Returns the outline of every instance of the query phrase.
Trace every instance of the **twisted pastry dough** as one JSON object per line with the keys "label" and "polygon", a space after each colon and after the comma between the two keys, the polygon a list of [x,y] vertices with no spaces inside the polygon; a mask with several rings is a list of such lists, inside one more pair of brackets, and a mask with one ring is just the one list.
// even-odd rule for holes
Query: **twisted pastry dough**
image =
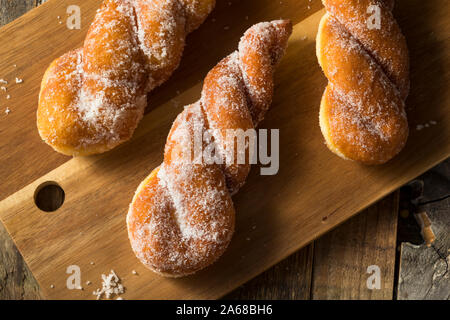
{"label": "twisted pastry dough", "polygon": [[[409,61],[406,41],[391,12],[394,4],[394,0],[322,0],[327,12],[322,18],[317,36],[317,58],[329,82],[323,95],[320,110],[320,126],[328,147],[335,153],[343,158],[355,160],[367,164],[382,164],[394,157],[405,145],[408,134],[408,126],[404,103],[409,91]],[[369,16],[368,9],[372,4],[379,7],[381,28],[368,29],[367,22]]]}
{"label": "twisted pastry dough", "polygon": [[226,147],[234,145],[234,139],[227,141],[226,129],[253,129],[263,117],[270,105],[273,92],[273,76],[274,68],[284,53],[292,28],[290,21],[281,20],[257,24],[249,29],[240,41],[239,50],[228,56],[212,69],[205,79],[201,100],[194,104],[186,107],[174,122],[166,143],[163,164],[154,170],[139,186],[130,206],[127,218],[128,233],[133,250],[142,263],[154,271],[164,276],[177,277],[191,274],[213,263],[226,249],[234,232],[235,212],[231,197],[244,183],[250,168],[249,163],[208,164],[200,158],[192,158],[192,146],[199,134],[201,138],[205,132],[212,132],[214,143],[223,154],[231,150]]}
{"label": "twisted pastry dough", "polygon": [[37,114],[37,125],[42,139],[57,151],[67,155],[86,155],[100,153],[110,150],[131,137],[144,113],[147,93],[167,80],[174,70],[178,67],[184,47],[186,35],[200,25],[214,7],[215,0],[105,0],[98,11],[86,37],[83,47],[67,53],[53,62],[46,71],[42,81]]}

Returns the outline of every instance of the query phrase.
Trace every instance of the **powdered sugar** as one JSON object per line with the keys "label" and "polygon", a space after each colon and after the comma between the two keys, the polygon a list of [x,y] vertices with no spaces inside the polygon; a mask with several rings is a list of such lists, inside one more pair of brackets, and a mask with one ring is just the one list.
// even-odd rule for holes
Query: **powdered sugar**
{"label": "powdered sugar", "polygon": [[408,135],[408,127],[404,103],[409,85],[407,52],[404,39],[388,8],[382,5],[383,24],[381,30],[369,30],[366,23],[366,7],[362,4],[344,0],[342,5],[332,0],[323,0],[328,12],[322,19],[317,39],[317,55],[329,82],[321,103],[321,128],[330,148],[344,157],[368,163],[384,163],[402,150]]}
{"label": "powdered sugar", "polygon": [[[291,31],[289,22],[277,21],[253,26],[242,38],[240,48],[243,52],[235,52],[220,62],[209,74],[205,82],[201,99],[196,103],[185,108],[175,121],[166,143],[164,161],[156,175],[148,177],[139,188],[131,205],[127,218],[130,241],[134,251],[140,260],[146,265],[157,272],[172,276],[180,276],[195,272],[214,262],[224,251],[230,242],[234,229],[234,211],[231,196],[244,182],[247,175],[236,169],[234,162],[225,166],[202,161],[203,152],[194,150],[196,145],[204,149],[203,143],[194,142],[210,132],[211,142],[219,152],[227,152],[222,134],[227,127],[227,123],[233,123],[233,118],[245,119],[251,128],[265,113],[252,112],[253,101],[268,107],[271,97],[264,94],[268,92],[264,87],[273,85],[272,81],[273,70],[286,46],[288,37]],[[250,69],[242,64],[249,63],[245,55],[256,57],[252,62],[252,70],[265,70],[264,81],[254,81],[245,71]],[[243,77],[250,79],[247,84]],[[253,120],[251,114],[256,114]]]}
{"label": "powdered sugar", "polygon": [[[67,145],[74,149],[73,153],[84,150],[88,153],[99,152],[99,145],[104,152],[129,138],[143,115],[146,103],[145,98],[148,92],[166,80],[179,64],[188,27],[186,21],[193,12],[184,8],[184,2],[177,0],[119,0],[115,1],[105,1],[97,13],[86,38],[83,47],[61,58],[50,68],[42,87],[38,115],[38,124],[46,129],[39,131],[47,143]],[[67,132],[80,132],[80,136],[75,136],[70,142],[64,137]],[[199,15],[202,22],[209,13],[209,9]],[[79,126],[85,129],[82,133],[71,126]],[[66,116],[53,116],[60,112],[65,112]],[[47,121],[48,118],[64,120]],[[68,121],[73,117],[77,119],[73,122]],[[213,4],[213,0],[204,0]],[[62,99],[66,105],[60,105]]]}

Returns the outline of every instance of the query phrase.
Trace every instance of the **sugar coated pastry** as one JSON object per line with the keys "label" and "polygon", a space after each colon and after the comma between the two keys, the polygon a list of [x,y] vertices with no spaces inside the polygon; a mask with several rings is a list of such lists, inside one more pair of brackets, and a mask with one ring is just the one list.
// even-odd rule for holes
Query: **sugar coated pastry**
{"label": "sugar coated pastry", "polygon": [[317,36],[316,49],[317,58],[329,82],[322,97],[320,108],[320,127],[330,150],[345,159],[350,159],[366,164],[381,164],[387,162],[401,151],[407,140],[409,130],[405,109],[405,101],[409,91],[409,61],[406,41],[392,13],[394,0],[322,0],[327,12],[321,20]]}
{"label": "sugar coated pastry", "polygon": [[69,52],[52,62],[42,80],[37,113],[37,125],[41,138],[57,151],[67,155],[87,155],[105,152],[117,146],[130,138],[144,114],[147,93],[167,80],[179,64],[187,35],[201,24],[214,7],[215,0],[105,0],[98,11],[85,39],[83,47]]}
{"label": "sugar coated pastry", "polygon": [[[273,92],[273,70],[283,56],[292,28],[291,21],[280,20],[257,24],[249,29],[241,39],[238,50],[227,57],[211,70],[205,79],[201,99],[197,102],[186,107],[173,124],[166,143],[163,163],[150,174],[139,186],[131,203],[127,217],[128,233],[132,248],[139,260],[150,269],[164,276],[173,277],[186,276],[202,269],[216,261],[224,252],[231,240],[235,225],[235,211],[231,197],[244,184],[251,166],[248,161],[241,163],[236,161],[236,154],[239,150],[228,147],[235,144],[226,133],[228,129],[254,129],[263,118],[271,103]],[[211,163],[204,159],[204,152],[191,154],[196,137],[204,135],[206,131],[211,132],[212,140],[223,157],[228,152],[235,152],[234,161],[221,164]]]}

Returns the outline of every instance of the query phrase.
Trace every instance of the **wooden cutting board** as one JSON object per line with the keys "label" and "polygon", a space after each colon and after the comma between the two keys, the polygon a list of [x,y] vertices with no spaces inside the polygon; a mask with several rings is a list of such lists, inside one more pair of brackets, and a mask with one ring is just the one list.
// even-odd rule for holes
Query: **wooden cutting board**
{"label": "wooden cutting board", "polygon": [[[219,1],[214,13],[203,26],[188,38],[188,45],[180,68],[167,83],[150,95],[148,112],[131,141],[104,155],[73,159],[59,155],[41,141],[36,130],[35,119],[40,80],[48,64],[66,51],[80,46],[100,1],[51,0],[0,30],[0,78],[9,80],[8,89],[9,101],[0,93],[0,217],[48,298],[91,299],[93,290],[101,286],[100,275],[113,269],[121,278],[126,290],[124,299],[189,299],[218,298],[245,282],[449,156],[450,152],[449,34],[450,22],[450,2],[434,0],[430,1],[410,0],[398,1],[395,14],[408,40],[411,58],[411,94],[407,101],[411,132],[407,146],[397,158],[384,166],[368,167],[342,160],[329,152],[323,142],[318,123],[319,102],[327,82],[316,61],[314,40],[319,20],[324,12],[319,0],[265,0]],[[260,128],[280,128],[280,172],[275,176],[260,176],[258,168],[253,168],[246,185],[234,198],[237,215],[237,229],[229,249],[214,265],[194,276],[181,279],[164,279],[145,269],[134,256],[128,243],[125,220],[128,205],[137,186],[148,173],[161,162],[164,143],[172,122],[183,106],[198,99],[202,80],[210,68],[237,47],[238,40],[245,30],[254,23],[282,17],[292,19],[295,26],[288,50],[277,72],[274,104]],[[60,209],[51,213],[39,210],[33,201],[36,188],[49,181],[57,182],[65,191],[65,201]],[[75,4],[80,5],[82,14],[82,30],[69,30],[65,27],[66,7]],[[84,290],[67,290],[66,285],[66,267],[77,264],[81,269]],[[24,79],[23,84],[15,84],[15,77]],[[6,106],[12,111],[8,116],[4,112]]]}

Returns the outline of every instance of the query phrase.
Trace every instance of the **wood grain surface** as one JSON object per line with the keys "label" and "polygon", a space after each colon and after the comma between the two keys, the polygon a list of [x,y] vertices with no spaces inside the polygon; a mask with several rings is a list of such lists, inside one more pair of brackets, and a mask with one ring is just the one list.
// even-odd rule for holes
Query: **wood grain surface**
{"label": "wood grain surface", "polygon": [[[425,212],[431,221],[431,226],[436,239],[430,246],[425,245],[421,236],[416,243],[407,242],[401,243],[399,258],[399,281],[397,291],[397,299],[402,300],[450,300],[450,273],[449,269],[450,261],[450,159],[417,178],[414,182],[422,185],[423,191],[418,195],[412,197],[415,206],[408,214]],[[417,234],[419,229],[415,228],[413,232]]]}
{"label": "wood grain surface", "polygon": [[[36,299],[40,298],[40,290],[37,282],[30,271],[2,223],[0,223],[0,300],[9,299]],[[30,0],[13,1],[7,0],[0,0],[0,27],[16,19],[39,4],[38,1]],[[2,106],[0,102],[0,112],[4,113]]]}
{"label": "wood grain surface", "polygon": [[308,300],[311,298],[311,291],[312,275],[314,255],[314,244],[310,244],[287,258],[278,264],[227,295],[223,298],[228,300],[243,299],[250,300],[261,299]]}
{"label": "wood grain surface", "polygon": [[[225,297],[229,299],[298,299],[305,300],[312,299],[355,300],[359,299],[384,300],[391,300],[394,296],[396,238],[397,232],[398,202],[399,192],[396,191],[323,236],[277,265]],[[375,265],[380,268],[381,289],[368,289],[367,280],[372,274],[367,272],[367,267]]]}
{"label": "wood grain surface", "polygon": [[[315,118],[318,103],[325,81],[316,65],[314,54],[314,36],[318,21],[323,12],[313,13],[321,6],[316,2],[309,11],[307,1],[259,2],[242,1],[231,5],[220,3],[213,18],[197,33],[205,39],[216,39],[220,33],[224,39],[220,46],[198,42],[187,49],[183,65],[170,82],[149,98],[152,106],[133,140],[119,149],[102,156],[68,160],[46,149],[36,136],[34,116],[40,77],[48,62],[66,50],[80,44],[83,38],[78,31],[69,36],[47,12],[62,16],[66,3],[51,1],[2,29],[0,39],[11,46],[0,49],[0,69],[5,78],[13,79],[18,73],[25,80],[23,84],[11,86],[11,114],[0,118],[0,129],[3,137],[1,159],[0,175],[5,183],[1,185],[0,198],[11,195],[0,203],[0,215],[39,281],[46,297],[88,297],[87,291],[71,292],[65,289],[65,267],[76,262],[82,267],[84,277],[93,279],[113,267],[129,284],[128,298],[158,297],[213,298],[222,295],[260,272],[443,159],[449,155],[448,116],[445,111],[449,96],[444,90],[448,85],[448,63],[442,56],[446,46],[447,10],[432,11],[437,2],[399,1],[399,19],[410,43],[413,69],[410,120],[413,128],[408,146],[398,158],[384,167],[368,168],[337,159],[323,146]],[[129,275],[132,269],[142,268],[130,253],[124,228],[124,213],[136,185],[161,159],[162,146],[170,124],[182,104],[194,101],[198,97],[200,83],[185,91],[202,78],[216,54],[231,51],[245,28],[251,23],[280,16],[291,17],[296,25],[291,45],[279,71],[274,106],[263,126],[280,129],[282,133],[281,170],[277,177],[260,177],[254,169],[248,184],[236,198],[238,229],[230,250],[215,266],[196,276],[176,281],[161,279],[144,270],[139,270],[139,277]],[[37,210],[32,200],[35,189],[42,183],[51,180],[59,182],[68,196],[62,208],[54,214],[43,213]],[[225,32],[230,12],[252,12],[248,20],[242,17],[243,23],[234,24]],[[93,2],[81,2],[84,23],[92,17]],[[438,123],[420,132],[414,130],[416,125],[431,121]],[[38,28],[42,23],[54,30],[51,39]],[[431,53],[427,49],[433,45],[442,50]],[[431,87],[429,79],[441,79]],[[90,260],[99,261],[91,268]],[[203,64],[198,67],[199,53]],[[25,58],[36,55],[35,61]],[[176,91],[184,92],[174,98]],[[251,234],[255,224],[259,227]],[[174,82],[182,76],[183,81]],[[45,176],[41,175],[56,168]]]}
{"label": "wood grain surface", "polygon": [[[315,242],[313,281],[311,299],[376,299],[393,300],[397,225],[399,192],[397,191],[377,203],[335,230],[328,233]],[[368,289],[367,281],[373,271],[368,273],[368,266],[377,266],[380,270],[380,277],[381,287],[377,289]]]}

